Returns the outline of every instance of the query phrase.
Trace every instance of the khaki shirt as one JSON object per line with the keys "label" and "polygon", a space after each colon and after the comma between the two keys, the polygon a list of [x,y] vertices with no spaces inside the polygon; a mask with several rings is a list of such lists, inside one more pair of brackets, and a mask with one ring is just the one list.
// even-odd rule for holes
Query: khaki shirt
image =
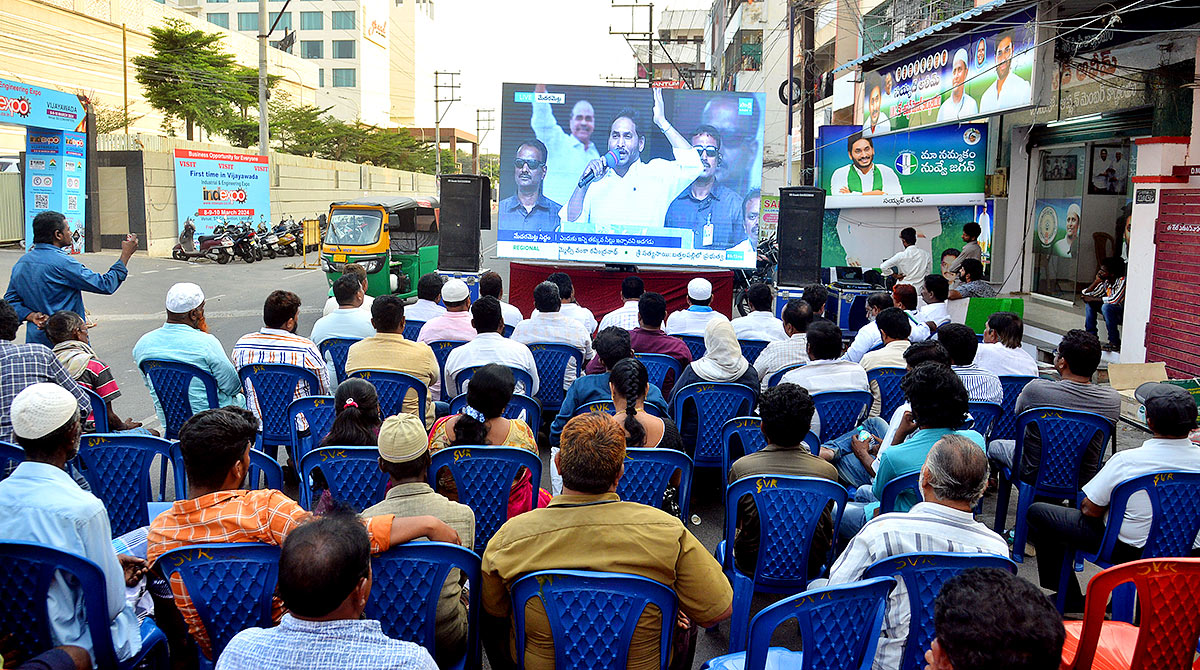
{"label": "khaki shirt", "polygon": [[[895,340],[876,350],[864,354],[860,362],[862,367],[869,372],[877,368],[889,367],[898,368],[907,368],[907,363],[903,355],[910,345],[910,340]],[[869,416],[880,416],[882,407],[881,391],[877,382],[871,380],[870,384],[873,401]],[[885,420],[890,420],[890,417],[884,417]]]}
{"label": "khaki shirt", "polygon": [[[522,576],[540,570],[559,569],[626,573],[650,578],[675,590],[680,609],[696,622],[708,622],[719,618],[732,604],[732,589],[718,562],[676,517],[648,506],[621,501],[615,493],[595,495],[558,495],[544,508],[530,511],[507,521],[491,539],[482,558],[483,605],[486,613],[498,617],[511,617],[510,586]],[[542,604],[532,599],[527,610],[525,667],[531,670],[551,670],[554,666],[553,642]],[[641,618],[633,635],[628,664],[629,670],[651,670],[659,666],[660,617],[651,607]],[[510,642],[515,660],[515,642]]]}
{"label": "khaki shirt", "polygon": [[[446,523],[458,533],[462,545],[468,549],[473,549],[475,521],[474,513],[468,506],[451,501],[436,493],[427,483],[415,482],[402,484],[392,487],[383,500],[363,512],[364,518],[387,514],[403,517],[431,515]],[[439,657],[445,656],[454,657],[466,643],[468,623],[466,605],[462,597],[462,572],[454,568],[448,575],[440,594],[436,617],[436,640]]]}
{"label": "khaki shirt", "polygon": [[[412,375],[426,384],[427,388],[425,423],[428,427],[435,421],[434,398],[432,391],[440,381],[440,368],[429,345],[404,339],[401,334],[379,332],[376,336],[359,341],[349,348],[346,363],[346,373],[350,374],[360,370],[375,369],[400,372]],[[415,391],[409,391],[403,404],[404,412],[417,415],[417,396]]]}

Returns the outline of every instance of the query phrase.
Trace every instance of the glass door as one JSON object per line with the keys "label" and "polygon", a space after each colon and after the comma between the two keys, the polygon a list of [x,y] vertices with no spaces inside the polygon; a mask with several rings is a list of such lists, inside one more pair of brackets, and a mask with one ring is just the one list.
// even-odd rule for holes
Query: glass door
{"label": "glass door", "polygon": [[1030,215],[1032,222],[1032,250],[1033,268],[1031,289],[1034,293],[1070,302],[1075,300],[1078,282],[1079,258],[1082,251],[1090,251],[1092,244],[1081,244],[1083,201],[1088,182],[1088,158],[1085,145],[1061,146],[1039,149],[1036,154],[1034,195]]}

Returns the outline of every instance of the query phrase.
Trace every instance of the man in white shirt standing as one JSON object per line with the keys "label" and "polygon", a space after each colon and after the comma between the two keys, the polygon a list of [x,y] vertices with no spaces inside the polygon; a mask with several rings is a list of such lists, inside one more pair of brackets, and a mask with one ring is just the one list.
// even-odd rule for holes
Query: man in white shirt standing
{"label": "man in white shirt standing", "polygon": [[520,309],[502,300],[504,286],[502,277],[494,271],[489,271],[480,276],[479,283],[479,293],[480,297],[490,296],[496,298],[500,303],[505,325],[514,328],[524,319]]}
{"label": "man in white shirt standing", "polygon": [[[511,336],[512,340],[528,345],[539,343],[565,344],[577,348],[582,355],[584,364],[593,357],[591,336],[578,322],[560,313],[561,303],[558,286],[552,282],[545,281],[535,287],[533,295],[537,310],[534,316],[518,324]],[[564,372],[563,385],[564,390],[568,389],[580,373],[573,364],[568,364]]]}
{"label": "man in white shirt standing", "polygon": [[615,166],[610,169],[606,161],[598,158],[588,163],[565,209],[564,222],[592,223],[599,232],[620,233],[625,226],[646,227],[660,227],[664,225],[667,208],[679,194],[704,172],[704,164],[691,144],[666,119],[661,89],[653,89],[653,120],[671,144],[675,160],[654,159],[646,163],[640,161],[646,142],[645,130],[633,109],[620,110],[611,125],[608,148],[616,157]]}
{"label": "man in white shirt standing", "polygon": [[[590,310],[579,305],[575,300],[573,283],[569,275],[563,272],[554,272],[546,280],[556,284],[559,288],[561,303],[560,313],[576,321],[585,328],[589,334],[594,333],[597,327],[597,321]],[[531,315],[531,318],[538,316],[539,311],[535,308]]]}
{"label": "man in white shirt standing", "polygon": [[791,365],[808,363],[807,330],[813,319],[812,309],[808,302],[801,299],[790,299],[782,311],[784,332],[788,336],[786,340],[772,342],[761,352],[754,365],[759,377],[761,389],[765,391],[769,386],[770,378],[781,370]]}
{"label": "man in white shirt standing", "polygon": [[[365,270],[362,265],[355,263],[347,263],[343,268],[342,276],[353,276],[359,280],[365,297],[361,306],[362,311],[366,314],[369,319],[371,305],[373,301],[373,297],[366,294],[368,283]],[[323,317],[339,309],[339,304],[335,295],[330,295],[325,304],[323,310]]]}
{"label": "man in white shirt standing", "polygon": [[940,104],[937,118],[937,122],[951,121],[969,118],[978,115],[979,111],[977,103],[964,89],[968,74],[968,56],[966,50],[959,48],[953,56],[952,83],[953,87],[950,96]]}
{"label": "man in white shirt standing", "polygon": [[645,291],[644,281],[635,275],[629,275],[622,280],[621,291],[623,305],[604,316],[600,322],[599,331],[609,327],[619,327],[629,331],[638,327],[638,306],[640,298]]}
{"label": "man in white shirt standing", "polygon": [[900,231],[899,238],[905,248],[880,264],[880,271],[887,276],[889,268],[892,270],[891,275],[900,283],[916,286],[922,283],[925,276],[929,274],[932,262],[931,253],[916,246],[917,234],[915,228],[907,227]]}
{"label": "man in white shirt standing", "polygon": [[[871,391],[865,370],[857,363],[839,359],[842,343],[841,329],[831,321],[816,321],[809,325],[806,332],[809,363],[804,366],[790,371],[783,376],[781,383],[793,383],[806,388],[813,397],[823,392],[840,391]],[[819,412],[814,414],[810,431],[819,436],[821,429]]]}
{"label": "man in white shirt standing", "polygon": [[[561,128],[555,119],[550,102],[532,102],[531,126],[537,138],[548,148],[547,164],[551,166],[543,183],[543,195],[557,203],[566,203],[576,187],[576,181],[589,162],[600,158],[596,145],[591,140],[595,128],[594,109],[590,102],[581,99],[573,104],[569,124],[569,134]],[[546,93],[546,85],[538,84],[535,88],[535,93]]]}
{"label": "man in white shirt standing", "polygon": [[[316,321],[309,337],[319,347],[325,340],[335,338],[359,340],[372,337],[377,333],[371,322],[371,314],[362,310],[364,294],[361,286],[356,277],[346,274],[333,283],[334,297],[339,305],[338,309]],[[326,355],[326,370],[330,380],[336,380],[336,371],[331,356]]]}
{"label": "man in white shirt standing", "polygon": [[441,294],[446,307],[443,314],[425,322],[419,332],[418,341],[427,343],[437,341],[471,341],[476,335],[476,331],[471,322],[471,303],[468,286],[461,279],[450,279],[442,285]]}
{"label": "man in white shirt standing", "polygon": [[[1071,570],[1065,597],[1065,612],[1082,612],[1084,600],[1071,565],[1077,550],[1096,551],[1105,532],[1114,488],[1127,479],[1162,471],[1200,472],[1200,448],[1187,438],[1197,425],[1197,405],[1188,392],[1173,385],[1150,382],[1138,387],[1134,395],[1145,406],[1146,420],[1154,436],[1139,447],[1118,452],[1082,487],[1085,497],[1079,510],[1036,501],[1028,511],[1029,540],[1036,547],[1039,578],[1043,588],[1056,589],[1062,571]],[[1130,497],[1121,525],[1118,541],[1113,553],[1114,562],[1121,563],[1140,558],[1152,526],[1153,510],[1145,493],[1138,493]],[[1200,542],[1193,542],[1193,551],[1200,547]]]}
{"label": "man in white shirt standing", "polygon": [[406,320],[425,323],[446,313],[446,309],[438,303],[441,298],[442,288],[445,280],[440,274],[430,272],[424,275],[418,280],[417,289],[417,300],[415,304],[409,305],[405,308]]}
{"label": "man in white shirt standing", "polygon": [[774,316],[774,306],[775,296],[769,285],[762,282],[756,282],[748,287],[746,293],[748,301],[753,311],[746,316],[733,319],[731,323],[739,340],[780,341],[787,339],[782,320]]}
{"label": "man in white shirt standing", "polygon": [[687,284],[687,300],[689,305],[687,309],[674,312],[668,317],[664,329],[668,335],[695,335],[702,336],[709,321],[715,319],[728,320],[724,315],[713,310],[711,306],[712,294],[712,284],[704,278],[694,278]]}
{"label": "man in white shirt standing", "polygon": [[982,94],[979,105],[979,111],[986,114],[992,114],[1017,107],[1028,105],[1031,99],[1031,89],[1030,84],[1012,72],[1012,62],[1014,55],[1015,43],[1013,30],[1009,30],[999,35],[996,42],[995,59],[995,69],[997,80]]}
{"label": "man in white shirt standing", "polygon": [[490,296],[482,298],[470,307],[471,322],[478,334],[470,341],[454,349],[448,356],[445,366],[445,381],[449,395],[452,397],[466,390],[458,387],[456,378],[458,373],[468,368],[478,367],[491,363],[503,365],[529,373],[533,383],[532,389],[523,389],[520,383],[515,391],[530,396],[537,394],[539,380],[535,361],[527,345],[502,336],[504,324],[499,301]]}
{"label": "man in white shirt standing", "polygon": [[831,176],[830,191],[833,196],[854,194],[871,195],[902,195],[903,191],[895,171],[884,165],[879,165],[874,162],[875,153],[872,140],[858,132],[847,138],[847,151],[852,163],[836,169]]}
{"label": "man in white shirt standing", "polygon": [[983,335],[983,342],[979,345],[975,359],[975,365],[999,376],[1028,376],[1037,377],[1039,373],[1037,363],[1031,355],[1022,349],[1023,329],[1023,320],[1013,312],[995,312],[988,318]]}

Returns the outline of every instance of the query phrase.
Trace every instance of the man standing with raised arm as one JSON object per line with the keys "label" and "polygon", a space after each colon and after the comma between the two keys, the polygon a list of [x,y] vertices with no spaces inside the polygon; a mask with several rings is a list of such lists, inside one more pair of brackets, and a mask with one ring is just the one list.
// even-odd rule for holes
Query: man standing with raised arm
{"label": "man standing with raised arm", "polygon": [[[543,186],[543,195],[556,203],[566,203],[576,187],[577,179],[589,162],[600,158],[597,147],[591,140],[595,125],[593,105],[586,100],[579,100],[573,105],[569,125],[569,133],[564,131],[557,123],[550,104],[546,102],[532,102],[531,126],[536,136],[547,148],[548,156],[544,159],[553,167],[547,171]],[[547,93],[545,84],[538,84],[535,88],[535,94]]]}

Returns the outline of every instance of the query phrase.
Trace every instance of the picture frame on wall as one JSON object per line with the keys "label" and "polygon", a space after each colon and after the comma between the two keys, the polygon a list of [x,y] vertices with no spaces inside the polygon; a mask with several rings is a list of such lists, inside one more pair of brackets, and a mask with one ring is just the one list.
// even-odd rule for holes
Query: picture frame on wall
{"label": "picture frame on wall", "polygon": [[1077,157],[1073,155],[1054,155],[1043,153],[1041,171],[1041,181],[1074,181],[1078,176],[1078,170]]}
{"label": "picture frame on wall", "polygon": [[1092,147],[1091,162],[1088,183],[1088,195],[1120,195],[1127,193],[1130,168],[1129,157],[1130,150],[1120,145],[1098,145]]}

